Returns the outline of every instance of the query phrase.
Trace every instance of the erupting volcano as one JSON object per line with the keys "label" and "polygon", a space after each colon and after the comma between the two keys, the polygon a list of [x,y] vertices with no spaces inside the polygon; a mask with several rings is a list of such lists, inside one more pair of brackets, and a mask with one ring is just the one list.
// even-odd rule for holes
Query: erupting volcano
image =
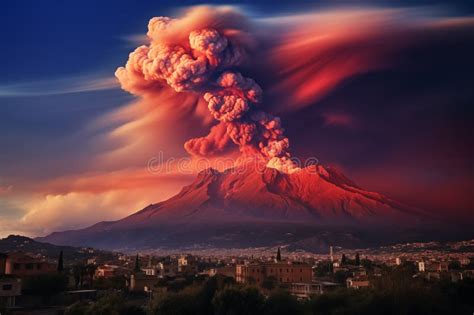
{"label": "erupting volcano", "polygon": [[[175,196],[165,201],[152,205],[119,221],[98,223],[86,229],[54,233],[41,239],[52,243],[118,249],[203,246],[208,247],[243,247],[257,245],[288,244],[329,244],[348,246],[360,246],[369,242],[382,242],[387,235],[400,241],[416,234],[399,233],[401,228],[413,227],[427,217],[417,210],[376,193],[364,190],[335,169],[318,165],[299,168],[291,158],[289,141],[277,114],[283,105],[275,105],[275,96],[266,101],[264,90],[250,74],[257,78],[251,68],[260,62],[255,58],[259,43],[265,43],[266,32],[252,24],[236,10],[225,8],[196,7],[179,18],[156,17],[149,20],[146,45],[136,48],[130,55],[125,67],[119,67],[115,74],[124,90],[137,96],[147,110],[139,111],[143,116],[138,124],[152,124],[156,111],[174,118],[170,124],[184,125],[199,121],[199,127],[189,128],[186,139],[195,135],[197,129],[211,127],[208,135],[187,140],[184,144],[185,150],[193,157],[216,157],[239,153],[235,166],[221,172],[211,169],[201,171],[193,183],[185,187]],[[390,25],[383,27],[370,27],[370,23],[352,38],[351,28],[339,34],[338,28],[329,36],[305,38],[304,32],[288,33],[296,35],[275,45],[277,52],[270,55],[274,58],[291,53],[298,47],[306,52],[302,55],[294,54],[291,62],[275,75],[286,76],[299,87],[293,101],[300,104],[313,100],[321,93],[353,73],[368,69],[381,60],[375,56],[393,48],[390,44],[383,49],[367,49],[357,41],[385,39],[385,35],[377,33],[377,29],[391,30]],[[344,41],[353,41],[358,48],[349,63],[339,47]],[[313,51],[322,53],[309,60],[314,66],[308,67],[304,61],[306,54],[313,55]],[[286,86],[289,91],[294,84],[273,84],[274,88]],[[250,156],[257,164],[240,163]],[[280,88],[276,94],[273,88],[273,95],[285,95],[286,89]],[[329,40],[327,48],[321,47],[320,40]],[[335,50],[334,57],[329,53],[331,49]]]}

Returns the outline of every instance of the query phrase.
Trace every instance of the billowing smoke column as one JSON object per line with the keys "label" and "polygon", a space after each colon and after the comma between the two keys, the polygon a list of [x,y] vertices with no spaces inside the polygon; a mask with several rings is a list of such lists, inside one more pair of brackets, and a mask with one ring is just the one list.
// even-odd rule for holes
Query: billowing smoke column
{"label": "billowing smoke column", "polygon": [[[246,155],[255,155],[267,161],[267,166],[290,172],[297,170],[290,158],[288,137],[286,138],[279,118],[261,110],[262,90],[253,79],[245,77],[234,69],[243,64],[248,54],[248,48],[239,31],[223,27],[223,23],[215,20],[206,13],[204,18],[198,14],[198,22],[194,22],[192,17],[186,16],[182,19],[172,19],[165,17],[155,17],[150,20],[147,35],[150,40],[149,46],[140,46],[131,53],[126,66],[117,69],[116,76],[120,81],[122,88],[134,94],[143,95],[150,90],[171,87],[176,93],[186,92],[201,93],[213,118],[219,121],[218,125],[214,126],[206,137],[191,139],[185,143],[185,149],[192,155],[204,156],[222,151],[229,140],[238,145],[241,152]],[[183,32],[187,33],[187,38],[182,38]]]}

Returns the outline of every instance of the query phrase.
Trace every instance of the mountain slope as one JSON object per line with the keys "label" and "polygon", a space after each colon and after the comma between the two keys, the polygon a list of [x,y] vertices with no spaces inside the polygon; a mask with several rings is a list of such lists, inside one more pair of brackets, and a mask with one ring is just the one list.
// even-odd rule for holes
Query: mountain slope
{"label": "mountain slope", "polygon": [[80,248],[69,246],[60,246],[47,243],[39,242],[27,237],[18,235],[9,235],[9,236],[0,240],[0,253],[5,253],[18,252],[20,251],[33,256],[40,255],[53,260],[57,259],[61,251],[63,252],[65,260],[69,262],[78,261],[84,262],[83,261],[99,255],[103,258],[113,258],[113,254],[109,252],[95,250],[91,248]]}
{"label": "mountain slope", "polygon": [[[249,164],[221,172],[210,169],[201,172],[193,183],[185,187],[175,196],[165,201],[151,205],[138,212],[118,221],[110,222],[102,222],[82,230],[54,233],[40,240],[58,244],[83,245],[122,249],[139,247],[150,248],[168,246],[189,246],[195,244],[210,246],[248,246],[260,242],[264,244],[281,239],[281,233],[292,235],[291,240],[295,241],[316,236],[318,230],[327,232],[327,227],[347,232],[348,228],[340,230],[342,226],[356,228],[414,224],[421,218],[419,212],[376,193],[365,191],[336,170],[319,166],[311,166],[291,174],[281,173],[274,169]],[[260,240],[248,239],[249,235],[255,235],[255,230],[266,235],[260,235]],[[347,235],[350,242],[357,243],[353,235]]]}

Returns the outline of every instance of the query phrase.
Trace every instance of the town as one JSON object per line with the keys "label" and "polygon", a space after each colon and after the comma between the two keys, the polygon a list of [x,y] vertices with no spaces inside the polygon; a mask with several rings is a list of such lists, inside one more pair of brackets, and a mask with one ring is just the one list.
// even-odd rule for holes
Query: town
{"label": "town", "polygon": [[[17,250],[36,241],[25,238],[17,238],[15,250],[0,254],[0,314],[197,314],[199,307],[202,314],[256,314],[265,313],[262,308],[274,310],[269,314],[278,314],[277,309],[290,308],[291,313],[319,314],[325,307],[338,307],[331,304],[330,296],[358,295],[402,285],[406,286],[407,291],[424,289],[429,290],[447,285],[453,290],[463,290],[454,302],[460,311],[473,309],[472,292],[474,286],[474,240],[454,243],[443,249],[436,243],[421,243],[398,245],[385,248],[356,251],[330,247],[328,254],[314,254],[303,252],[289,252],[283,247],[276,247],[272,253],[269,248],[260,254],[220,255],[173,254],[164,255],[145,253],[127,254],[98,251],[91,248],[80,248],[79,252],[86,254],[84,259],[67,257],[61,249],[55,257],[39,253]],[[460,296],[472,297],[464,301]],[[240,303],[233,303],[233,299],[240,299]],[[322,298],[330,299],[322,303]]]}

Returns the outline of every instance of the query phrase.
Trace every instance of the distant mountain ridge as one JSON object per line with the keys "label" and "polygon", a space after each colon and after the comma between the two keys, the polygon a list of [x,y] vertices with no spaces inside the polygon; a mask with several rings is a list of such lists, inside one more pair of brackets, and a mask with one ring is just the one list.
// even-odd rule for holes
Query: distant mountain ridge
{"label": "distant mountain ridge", "polygon": [[67,261],[79,260],[83,261],[96,255],[99,253],[103,256],[112,255],[112,254],[108,252],[95,250],[91,248],[81,248],[69,246],[61,246],[37,241],[31,238],[19,235],[9,235],[9,236],[0,240],[0,253],[22,252],[28,254],[35,255],[41,255],[47,258],[54,260],[58,258],[60,252],[63,251],[64,256]]}

